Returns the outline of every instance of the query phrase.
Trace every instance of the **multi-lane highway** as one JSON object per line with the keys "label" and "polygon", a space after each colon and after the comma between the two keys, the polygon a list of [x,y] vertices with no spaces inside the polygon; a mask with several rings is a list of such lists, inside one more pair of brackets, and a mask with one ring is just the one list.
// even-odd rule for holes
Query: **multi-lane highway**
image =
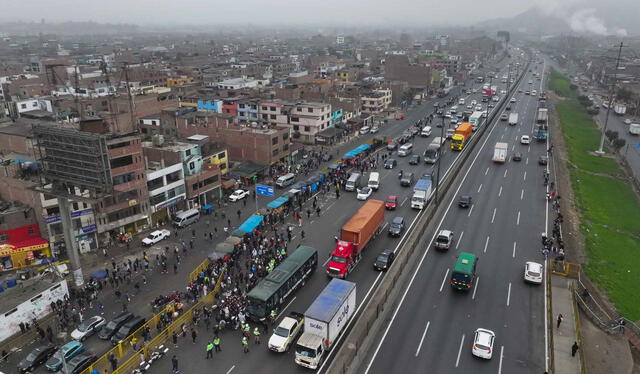
{"label": "multi-lane highway", "polygon": [[[546,154],[546,143],[520,144],[521,135],[532,135],[538,98],[517,93],[513,95],[517,100],[511,111],[519,113],[520,124],[510,127],[505,120],[494,122],[470,159],[470,163],[454,185],[442,212],[435,217],[420,244],[425,249],[418,266],[412,275],[390,322],[381,334],[374,349],[364,364],[366,373],[430,372],[435,373],[462,372],[485,373],[539,373],[545,370],[546,351],[545,330],[545,287],[526,284],[523,279],[525,261],[543,262],[539,234],[546,231],[548,214],[543,177],[544,166],[537,165],[539,156]],[[476,254],[479,258],[475,286],[464,294],[451,288],[449,281],[458,254],[463,251]],[[496,335],[492,359],[488,361],[471,356],[473,333],[478,327],[492,330]],[[431,245],[435,236],[440,229],[454,230],[456,239],[449,252],[436,252]],[[508,142],[510,159],[504,165],[491,162],[495,142]],[[473,205],[468,209],[459,208],[455,202],[461,193],[473,196]],[[529,90],[528,80],[532,79],[536,90],[542,91],[543,82],[531,77],[532,73],[527,73],[519,88]],[[518,162],[511,159],[514,152],[522,152],[522,160]],[[532,64],[533,70],[542,73],[543,67]]]}
{"label": "multi-lane highway", "polygon": [[[268,351],[265,344],[251,347],[251,352],[242,354],[241,337],[238,332],[225,332],[221,335],[223,352],[216,355],[213,361],[205,361],[204,340],[212,337],[207,333],[201,330],[201,344],[194,346],[189,341],[173,352],[179,357],[181,372],[199,372],[213,366],[222,373],[233,372],[244,373],[249,372],[274,373],[307,371],[295,364],[293,350],[288,353],[278,354]],[[342,192],[338,200],[332,193],[325,196],[317,195],[322,214],[305,222],[302,228],[306,233],[304,242],[300,237],[300,229],[296,228],[293,244],[302,243],[316,247],[320,256],[318,271],[296,295],[289,305],[280,313],[283,315],[290,311],[304,312],[330,280],[324,274],[324,267],[335,244],[334,237],[341,225],[347,221],[364,202],[356,200],[354,193]],[[418,211],[408,207],[413,188],[400,186],[398,176],[399,169],[419,175],[433,171],[433,166],[422,163],[415,166],[409,165],[407,157],[398,157],[395,153],[392,157],[398,161],[398,166],[392,170],[380,168],[381,187],[370,198],[383,200],[390,195],[398,195],[400,205],[397,210],[385,212],[384,234],[375,239],[367,249],[361,262],[348,279],[358,284],[357,301],[360,308],[376,286],[383,282],[384,274],[374,271],[372,265],[376,256],[383,250],[398,248],[404,238],[391,238],[386,235],[388,224],[395,216],[404,216],[408,228],[404,234],[410,230]],[[381,128],[377,136],[395,137],[418,120],[434,111],[434,102],[443,100],[429,100],[406,113],[406,118],[401,121],[391,121]],[[418,136],[414,138],[414,154],[422,154],[435,135],[439,136],[439,130],[433,122],[433,135],[423,138]],[[442,157],[441,168],[443,175],[460,153],[447,150]],[[170,370],[170,361],[165,359],[152,367],[152,372],[164,372]],[[475,99],[480,103],[481,95],[480,91],[472,96],[464,95],[468,102]],[[265,342],[271,332],[263,333]],[[321,372],[327,369],[326,364],[319,368]],[[504,65],[500,74],[507,74]],[[361,141],[366,141],[369,136],[364,136]]]}

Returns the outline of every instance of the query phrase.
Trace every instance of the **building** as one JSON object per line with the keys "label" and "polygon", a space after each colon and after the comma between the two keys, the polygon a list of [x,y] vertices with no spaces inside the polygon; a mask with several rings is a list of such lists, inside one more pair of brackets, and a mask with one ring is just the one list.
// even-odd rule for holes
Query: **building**
{"label": "building", "polygon": [[361,96],[362,110],[360,110],[364,113],[373,114],[377,114],[381,113],[388,108],[392,101],[392,91],[389,89],[380,89],[378,90],[370,91],[365,93]]}
{"label": "building", "polygon": [[258,99],[246,99],[238,101],[237,106],[237,121],[240,123],[246,123],[257,122],[259,118],[259,110],[258,110],[260,102]]}
{"label": "building", "polygon": [[149,161],[146,152],[147,148],[143,148],[145,152],[146,172],[147,188],[149,192],[149,200],[151,211],[151,223],[154,225],[161,224],[168,221],[172,213],[185,207],[186,193],[183,164],[178,162],[178,163],[166,165],[163,158],[159,161]]}
{"label": "building", "polygon": [[168,77],[166,83],[166,87],[170,88],[176,86],[193,83],[194,82],[194,78],[188,77]]}
{"label": "building", "polygon": [[331,126],[331,105],[326,103],[300,102],[293,105],[291,109],[288,127],[291,128],[294,139],[298,139],[304,143],[314,144],[316,135]]}
{"label": "building", "polygon": [[240,78],[233,78],[221,81],[222,82],[217,83],[217,87],[221,89],[234,90],[245,88],[253,88],[262,87],[268,85],[270,81],[266,80],[251,79],[249,78],[244,77]]}
{"label": "building", "polygon": [[13,270],[44,263],[51,257],[51,251],[48,240],[42,237],[33,208],[19,202],[8,202],[0,199],[0,272],[9,270]]}
{"label": "building", "polygon": [[425,64],[410,63],[408,56],[404,55],[389,55],[385,58],[384,73],[385,79],[389,81],[404,81],[408,82],[410,88],[423,90],[429,87],[431,72],[431,68]]}
{"label": "building", "polygon": [[270,165],[287,162],[291,152],[291,139],[289,127],[279,127],[262,129],[239,126],[235,126],[224,130],[225,142],[232,160],[250,161],[257,164],[264,165]]}

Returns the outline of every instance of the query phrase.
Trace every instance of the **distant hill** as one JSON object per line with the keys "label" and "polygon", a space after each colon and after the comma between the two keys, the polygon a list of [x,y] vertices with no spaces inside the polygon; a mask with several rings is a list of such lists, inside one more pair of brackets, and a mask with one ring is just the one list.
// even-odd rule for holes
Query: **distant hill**
{"label": "distant hill", "polygon": [[547,8],[532,7],[524,12],[509,18],[501,18],[484,21],[478,24],[479,27],[492,30],[505,30],[517,33],[522,33],[534,35],[550,35],[564,33],[571,33],[601,35],[617,35],[621,36],[634,35],[640,35],[640,24],[637,20],[637,16],[640,12],[640,1],[616,0],[608,0],[604,2],[596,0],[584,0],[569,6],[559,6],[555,8]]}

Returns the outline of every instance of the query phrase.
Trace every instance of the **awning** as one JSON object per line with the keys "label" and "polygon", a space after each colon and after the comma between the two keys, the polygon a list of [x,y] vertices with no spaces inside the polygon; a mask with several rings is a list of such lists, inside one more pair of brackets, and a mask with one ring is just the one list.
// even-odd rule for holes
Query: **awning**
{"label": "awning", "polygon": [[275,209],[279,208],[289,200],[289,197],[285,195],[274,200],[267,204],[267,207],[274,209]]}
{"label": "awning", "polygon": [[2,244],[0,246],[0,256],[5,256],[9,255],[13,252],[32,251],[36,250],[49,249],[49,242],[41,238],[31,238],[26,240],[17,242]]}
{"label": "awning", "polygon": [[226,242],[221,242],[223,243],[218,243],[215,248],[215,252],[217,252],[223,254],[232,254],[235,247],[233,244]]}
{"label": "awning", "polygon": [[254,231],[261,223],[264,218],[264,216],[258,215],[254,215],[250,217],[238,228],[241,230],[245,231],[246,233],[250,233]]}
{"label": "awning", "polygon": [[230,236],[224,241],[233,245],[239,244],[243,240],[239,237],[234,236]]}
{"label": "awning", "polygon": [[236,183],[236,180],[232,179],[227,179],[229,180],[223,180],[222,183],[222,187],[223,189],[227,189],[235,187]]}

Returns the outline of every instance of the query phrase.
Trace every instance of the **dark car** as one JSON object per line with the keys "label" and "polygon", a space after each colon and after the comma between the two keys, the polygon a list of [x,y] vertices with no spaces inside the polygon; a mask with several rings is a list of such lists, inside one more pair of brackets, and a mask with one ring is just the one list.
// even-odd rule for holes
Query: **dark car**
{"label": "dark car", "polygon": [[96,355],[89,352],[83,352],[78,355],[69,361],[67,362],[68,374],[79,374],[93,363],[96,359]]}
{"label": "dark car", "polygon": [[385,202],[385,208],[389,210],[392,210],[396,208],[398,203],[398,197],[394,195],[389,195]]}
{"label": "dark car", "polygon": [[111,338],[118,330],[121,327],[135,316],[131,313],[125,312],[117,316],[106,324],[99,332],[98,336],[100,339],[107,340]]}
{"label": "dark car", "polygon": [[397,161],[394,159],[388,158],[390,159],[386,159],[384,163],[384,168],[387,169],[392,169],[397,165]]}
{"label": "dark car", "polygon": [[458,202],[459,207],[466,208],[468,208],[472,203],[472,197],[468,195],[461,195]]}
{"label": "dark car", "polygon": [[374,269],[376,270],[383,271],[388,269],[392,264],[395,258],[395,253],[391,250],[387,249],[380,253],[376,259],[374,263]]}
{"label": "dark car", "polygon": [[400,181],[401,186],[407,187],[411,186],[414,182],[414,174],[412,173],[407,173],[405,172],[401,178]]}
{"label": "dark car", "polygon": [[409,160],[409,164],[412,165],[418,165],[420,162],[420,156],[418,155],[412,155]]}
{"label": "dark car", "polygon": [[548,157],[545,155],[543,155],[539,157],[538,161],[539,165],[547,165],[548,163]]}
{"label": "dark car", "polygon": [[505,109],[508,111],[512,110],[511,109],[511,106],[509,105],[507,105]]}
{"label": "dark car", "polygon": [[23,360],[18,363],[17,367],[19,373],[25,373],[31,371],[40,365],[46,362],[57,350],[56,346],[50,343],[46,343],[40,345],[30,352]]}
{"label": "dark car", "polygon": [[393,219],[389,227],[388,232],[389,236],[400,236],[404,229],[404,217],[398,216]]}
{"label": "dark car", "polygon": [[135,317],[126,323],[112,336],[111,341],[113,345],[117,345],[121,342],[127,337],[143,326],[146,321],[144,317]]}
{"label": "dark car", "polygon": [[512,160],[515,161],[521,161],[522,159],[522,153],[520,152],[515,152],[513,156],[512,155]]}

